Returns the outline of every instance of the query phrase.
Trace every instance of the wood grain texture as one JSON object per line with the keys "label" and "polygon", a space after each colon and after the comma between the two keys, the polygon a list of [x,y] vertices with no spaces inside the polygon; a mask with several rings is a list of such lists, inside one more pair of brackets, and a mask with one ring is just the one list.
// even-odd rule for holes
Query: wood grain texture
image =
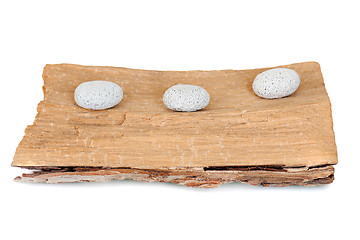
{"label": "wood grain texture", "polygon": [[142,169],[120,168],[105,169],[101,168],[71,168],[43,169],[29,174],[25,174],[21,177],[17,177],[15,180],[20,182],[43,183],[63,183],[86,182],[102,182],[114,180],[131,180],[149,182],[167,182],[182,185],[189,187],[212,188],[218,187],[222,184],[235,182],[248,183],[252,185],[272,186],[281,187],[293,185],[308,186],[316,186],[333,182],[334,176],[334,168],[330,166],[292,168],[280,167],[254,167],[246,167],[222,169],[189,168],[163,169]]}
{"label": "wood grain texture", "polygon": [[[201,168],[221,166],[257,166],[310,167],[337,164],[337,151],[332,127],[331,106],[324,84],[319,64],[314,62],[307,62],[282,66],[296,70],[301,78],[300,88],[292,95],[283,99],[268,100],[257,97],[250,87],[256,75],[271,68],[248,70],[195,71],[156,71],[109,67],[82,66],[69,64],[47,65],[44,70],[44,101],[39,103],[37,115],[33,125],[27,127],[24,137],[17,149],[12,166],[25,167],[85,167],[150,169],[170,168]],[[80,83],[92,80],[108,80],[118,84],[124,89],[124,98],[120,104],[110,110],[92,111],[78,107],[75,103],[73,95],[75,89]],[[178,83],[199,85],[207,90],[211,97],[210,104],[202,111],[187,113],[168,110],[162,103],[163,93],[171,86]]]}

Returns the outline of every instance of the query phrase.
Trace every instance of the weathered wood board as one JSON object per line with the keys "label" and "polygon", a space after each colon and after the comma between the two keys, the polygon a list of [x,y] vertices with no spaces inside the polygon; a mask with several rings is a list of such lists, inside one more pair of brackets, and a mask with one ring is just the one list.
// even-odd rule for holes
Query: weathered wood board
{"label": "weathered wood board", "polygon": [[[300,88],[292,95],[286,98],[270,100],[259,98],[252,92],[251,85],[256,75],[267,69],[206,71],[156,71],[109,67],[80,66],[67,64],[47,65],[43,74],[45,99],[38,105],[38,113],[33,125],[27,127],[25,135],[16,152],[12,166],[42,170],[17,180],[41,182],[63,182],[70,178],[65,176],[66,172],[77,176],[76,181],[92,181],[88,176],[92,174],[99,176],[100,171],[107,176],[110,171],[118,171],[112,179],[124,179],[124,174],[133,180],[139,177],[136,171],[159,171],[172,173],[186,169],[186,177],[199,178],[203,182],[209,179],[216,182],[216,178],[208,176],[208,172],[230,175],[229,179],[221,182],[239,181],[267,185],[313,185],[332,182],[333,176],[333,165],[337,163],[337,152],[332,124],[331,107],[325,88],[319,64],[312,62],[285,65],[299,73],[301,80]],[[99,111],[88,110],[78,107],[75,103],[73,95],[75,89],[80,83],[91,80],[108,80],[118,84],[124,89],[124,97],[121,103],[112,109]],[[167,88],[178,83],[199,85],[207,90],[211,97],[210,104],[202,111],[187,113],[168,110],[162,103],[162,97]],[[311,178],[295,176],[297,180],[284,180],[274,181],[274,174],[288,172],[290,177],[301,172],[305,175],[311,171]],[[244,179],[236,178],[236,174],[241,175],[245,171],[248,176]],[[50,174],[55,174],[58,181],[49,181]],[[132,177],[123,173],[124,169],[130,169]],[[256,174],[262,171],[268,173],[259,178]],[[313,173],[319,170],[323,171],[321,177]],[[199,186],[216,186],[219,184],[199,184]],[[103,181],[110,178],[94,178],[93,180]],[[138,180],[150,181],[150,176]],[[185,180],[173,182],[185,184]],[[330,174],[323,176],[324,169]],[[86,170],[77,171],[85,166]],[[253,182],[250,174],[254,175]]]}

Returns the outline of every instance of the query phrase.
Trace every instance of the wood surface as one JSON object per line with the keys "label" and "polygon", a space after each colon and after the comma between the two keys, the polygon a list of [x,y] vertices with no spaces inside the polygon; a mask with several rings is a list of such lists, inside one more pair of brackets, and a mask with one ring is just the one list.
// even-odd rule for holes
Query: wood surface
{"label": "wood surface", "polygon": [[[337,163],[337,154],[332,122],[330,101],[326,92],[319,64],[314,62],[308,62],[282,66],[296,70],[301,78],[300,87],[294,94],[286,98],[270,100],[257,97],[251,89],[252,82],[256,75],[270,68],[247,70],[195,71],[156,71],[109,67],[82,66],[67,64],[47,65],[44,70],[44,101],[40,102],[37,115],[33,125],[27,127],[25,135],[16,152],[12,166],[44,169],[54,167],[66,169],[70,167],[81,167],[115,169],[142,169],[148,171],[185,168],[190,170],[221,167],[275,166],[279,168],[293,168],[326,167]],[[117,83],[123,88],[124,97],[121,103],[112,109],[99,111],[86,110],[76,105],[73,96],[75,89],[80,83],[92,80],[107,80]],[[211,97],[209,105],[202,111],[187,113],[168,110],[163,104],[162,99],[163,93],[171,86],[178,83],[199,85],[207,90]]]}

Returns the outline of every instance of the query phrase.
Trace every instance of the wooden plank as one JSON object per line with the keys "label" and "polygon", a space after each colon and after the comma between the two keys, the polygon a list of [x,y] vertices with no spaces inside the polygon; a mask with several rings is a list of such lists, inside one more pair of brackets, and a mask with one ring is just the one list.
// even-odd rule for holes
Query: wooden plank
{"label": "wooden plank", "polygon": [[[269,100],[259,98],[251,91],[251,84],[255,76],[266,69],[209,71],[151,71],[109,67],[92,67],[63,64],[46,66],[43,73],[45,100],[38,105],[38,114],[33,125],[27,127],[26,133],[17,150],[12,166],[79,166],[102,167],[132,167],[149,169],[163,167],[251,166],[256,165],[307,166],[329,165],[338,163],[332,123],[330,102],[325,89],[319,65],[313,62],[285,65],[299,73],[302,82],[297,92],[291,96],[283,99]],[[117,107],[108,110],[93,111],[80,108],[75,103],[73,97],[74,89],[82,82],[99,79],[113,81],[120,85],[124,91],[124,99]],[[211,95],[210,105],[202,111],[189,113],[181,113],[168,110],[162,103],[162,95],[167,88],[178,83],[194,84],[204,87]]]}
{"label": "wooden plank", "polygon": [[[247,70],[195,71],[154,71],[109,67],[82,66],[69,64],[47,65],[44,70],[44,100],[39,103],[37,115],[33,125],[27,127],[24,137],[17,149],[12,166],[41,170],[17,179],[21,181],[44,182],[91,181],[129,178],[144,181],[168,181],[188,186],[213,187],[223,183],[237,181],[270,186],[301,185],[318,185],[332,182],[334,174],[333,165],[337,163],[337,153],[332,123],[331,106],[324,84],[319,64],[314,62],[307,62],[282,66],[296,70],[301,77],[301,84],[298,90],[289,97],[272,100],[259,98],[252,92],[251,85],[256,75],[270,68]],[[124,89],[124,99],[120,104],[110,110],[92,111],[76,106],[73,95],[75,89],[80,83],[91,80],[108,80],[118,84]],[[178,83],[199,85],[205,88],[211,95],[210,104],[204,110],[190,113],[174,112],[165,108],[162,102],[162,94],[171,86]],[[162,178],[153,177],[160,171]],[[147,173],[139,175],[139,170]],[[83,166],[87,169],[79,171]]]}

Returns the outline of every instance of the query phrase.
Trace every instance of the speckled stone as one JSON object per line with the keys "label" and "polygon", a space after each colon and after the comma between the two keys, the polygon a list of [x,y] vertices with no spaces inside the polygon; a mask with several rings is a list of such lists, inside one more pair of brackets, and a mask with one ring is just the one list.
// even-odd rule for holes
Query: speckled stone
{"label": "speckled stone", "polygon": [[198,86],[185,84],[179,84],[171,87],[164,93],[163,97],[163,101],[167,108],[176,111],[186,112],[190,112],[200,110],[206,107],[210,100],[210,96],[208,92],[203,88]]}
{"label": "speckled stone", "polygon": [[271,69],[263,72],[256,76],[253,82],[252,88],[256,95],[263,98],[270,99],[280,98],[288,96],[292,94],[296,91],[300,84],[300,78],[296,71],[286,68],[274,68],[276,69]]}
{"label": "speckled stone", "polygon": [[96,110],[100,110],[107,109],[113,107],[119,103],[123,97],[123,93],[122,88],[118,85],[112,82],[106,81],[102,81],[91,81],[85,82],[79,85],[76,89],[74,93],[74,98],[76,103],[81,107],[87,109]]}

